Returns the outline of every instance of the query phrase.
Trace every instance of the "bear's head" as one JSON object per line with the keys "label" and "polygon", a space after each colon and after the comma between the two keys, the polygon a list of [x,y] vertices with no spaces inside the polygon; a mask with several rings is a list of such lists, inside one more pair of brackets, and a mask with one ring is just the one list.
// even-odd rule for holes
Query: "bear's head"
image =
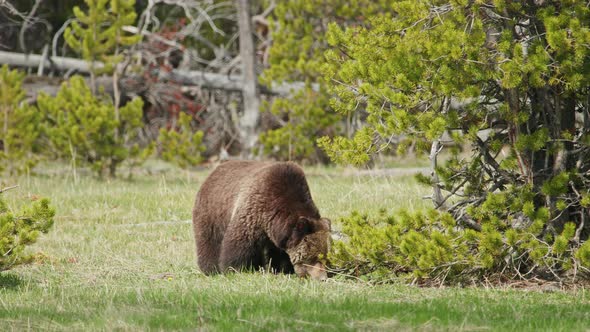
{"label": "bear's head", "polygon": [[293,265],[296,274],[300,277],[310,277],[317,280],[327,280],[327,275],[326,268],[324,262],[330,249],[331,239],[331,222],[328,218],[313,219],[305,217],[300,217],[294,225],[292,234],[287,245],[286,251]]}

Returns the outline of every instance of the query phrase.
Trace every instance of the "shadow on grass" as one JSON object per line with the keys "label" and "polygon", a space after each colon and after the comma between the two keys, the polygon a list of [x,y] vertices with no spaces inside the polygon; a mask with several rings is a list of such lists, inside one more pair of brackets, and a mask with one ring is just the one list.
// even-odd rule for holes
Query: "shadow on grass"
{"label": "shadow on grass", "polygon": [[23,282],[21,278],[17,276],[17,275],[4,273],[0,272],[0,289],[12,289],[16,288],[22,284]]}

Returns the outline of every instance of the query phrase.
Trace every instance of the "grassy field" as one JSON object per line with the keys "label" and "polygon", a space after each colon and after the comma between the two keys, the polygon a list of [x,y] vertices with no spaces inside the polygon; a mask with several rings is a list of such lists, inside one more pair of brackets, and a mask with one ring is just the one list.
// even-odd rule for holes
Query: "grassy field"
{"label": "grassy field", "polygon": [[[210,171],[190,173],[163,170],[152,175],[136,176],[134,180],[98,180],[91,177],[62,173],[0,180],[4,185],[19,184],[20,188],[4,194],[11,205],[35,195],[49,197],[58,211],[54,228],[31,249],[38,253],[36,263],[0,273],[0,331],[47,330],[278,330],[331,331],[350,330],[389,331],[414,330],[582,331],[590,328],[590,297],[585,289],[547,292],[519,290],[472,288],[420,288],[399,284],[375,286],[356,281],[313,282],[288,276],[259,273],[205,277],[196,268],[193,239],[189,222],[193,198],[201,182]],[[336,220],[354,210],[376,213],[381,206],[393,210],[400,207],[415,209],[429,206],[422,198],[429,190],[416,184],[407,171],[391,172],[384,176],[358,175],[349,170],[309,168],[307,172],[312,194],[322,214]]]}

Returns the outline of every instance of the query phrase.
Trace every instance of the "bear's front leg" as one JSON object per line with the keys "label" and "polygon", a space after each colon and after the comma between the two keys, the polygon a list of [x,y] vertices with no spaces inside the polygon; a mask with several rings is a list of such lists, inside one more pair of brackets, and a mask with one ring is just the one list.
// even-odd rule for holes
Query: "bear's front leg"
{"label": "bear's front leg", "polygon": [[224,236],[221,246],[221,252],[219,261],[221,270],[225,271],[229,269],[234,269],[238,271],[246,269],[256,269],[264,266],[264,254],[263,250],[259,245],[259,239],[264,234],[257,234],[251,229],[245,229],[239,226],[245,223],[238,224],[230,224]]}
{"label": "bear's front leg", "polygon": [[268,259],[271,268],[273,272],[277,272],[291,274],[295,272],[292,264],[290,258],[286,252],[278,248],[273,244],[269,242],[268,249]]}

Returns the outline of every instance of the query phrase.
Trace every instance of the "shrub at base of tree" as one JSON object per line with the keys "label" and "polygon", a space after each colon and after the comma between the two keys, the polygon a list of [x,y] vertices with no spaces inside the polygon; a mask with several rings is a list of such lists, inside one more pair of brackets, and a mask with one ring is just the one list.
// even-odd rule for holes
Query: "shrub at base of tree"
{"label": "shrub at base of tree", "polygon": [[[351,137],[323,138],[319,143],[336,162],[364,164],[374,152],[396,148],[400,153],[411,144],[418,151],[430,151],[433,172],[431,177],[420,177],[421,181],[433,187],[432,201],[436,207],[450,213],[459,226],[469,228],[455,232],[434,219],[425,227],[405,228],[397,232],[397,226],[391,226],[392,238],[383,249],[389,252],[381,262],[394,262],[418,275],[445,280],[455,274],[487,274],[499,272],[520,278],[537,277],[560,279],[570,271],[576,276],[586,271],[589,262],[590,214],[590,43],[590,9],[586,0],[560,1],[394,1],[389,9],[371,17],[368,25],[349,26],[330,23],[326,37],[332,48],[325,53],[326,64],[322,68],[329,89],[335,96],[330,105],[341,114],[367,112],[365,125]],[[445,165],[436,164],[443,139],[471,146],[471,156],[460,155],[455,148]],[[404,139],[396,147],[389,142],[400,135]],[[417,246],[410,252],[404,252],[407,243]],[[371,253],[359,252],[360,258],[367,259]]]}
{"label": "shrub at base of tree", "polygon": [[[567,223],[562,232],[554,238],[540,238],[540,222],[508,229],[505,223],[489,221],[483,224],[481,231],[459,227],[456,221],[450,214],[432,209],[424,212],[409,213],[405,211],[392,215],[382,214],[374,218],[355,212],[341,220],[343,227],[344,239],[335,242],[329,257],[333,268],[346,274],[377,282],[383,282],[401,278],[428,285],[453,284],[479,284],[484,280],[501,282],[509,280],[522,280],[539,278],[564,282],[588,279],[590,270],[590,242],[580,244],[576,238],[576,229],[573,223]],[[545,212],[538,210],[535,214],[541,219],[549,217]]]}
{"label": "shrub at base of tree", "polygon": [[22,207],[20,211],[16,213],[10,210],[6,204],[2,199],[2,192],[0,189],[0,272],[30,261],[32,257],[24,252],[25,247],[36,242],[40,233],[47,233],[54,221],[55,210],[49,204],[49,200],[43,199],[34,202],[30,205]]}

